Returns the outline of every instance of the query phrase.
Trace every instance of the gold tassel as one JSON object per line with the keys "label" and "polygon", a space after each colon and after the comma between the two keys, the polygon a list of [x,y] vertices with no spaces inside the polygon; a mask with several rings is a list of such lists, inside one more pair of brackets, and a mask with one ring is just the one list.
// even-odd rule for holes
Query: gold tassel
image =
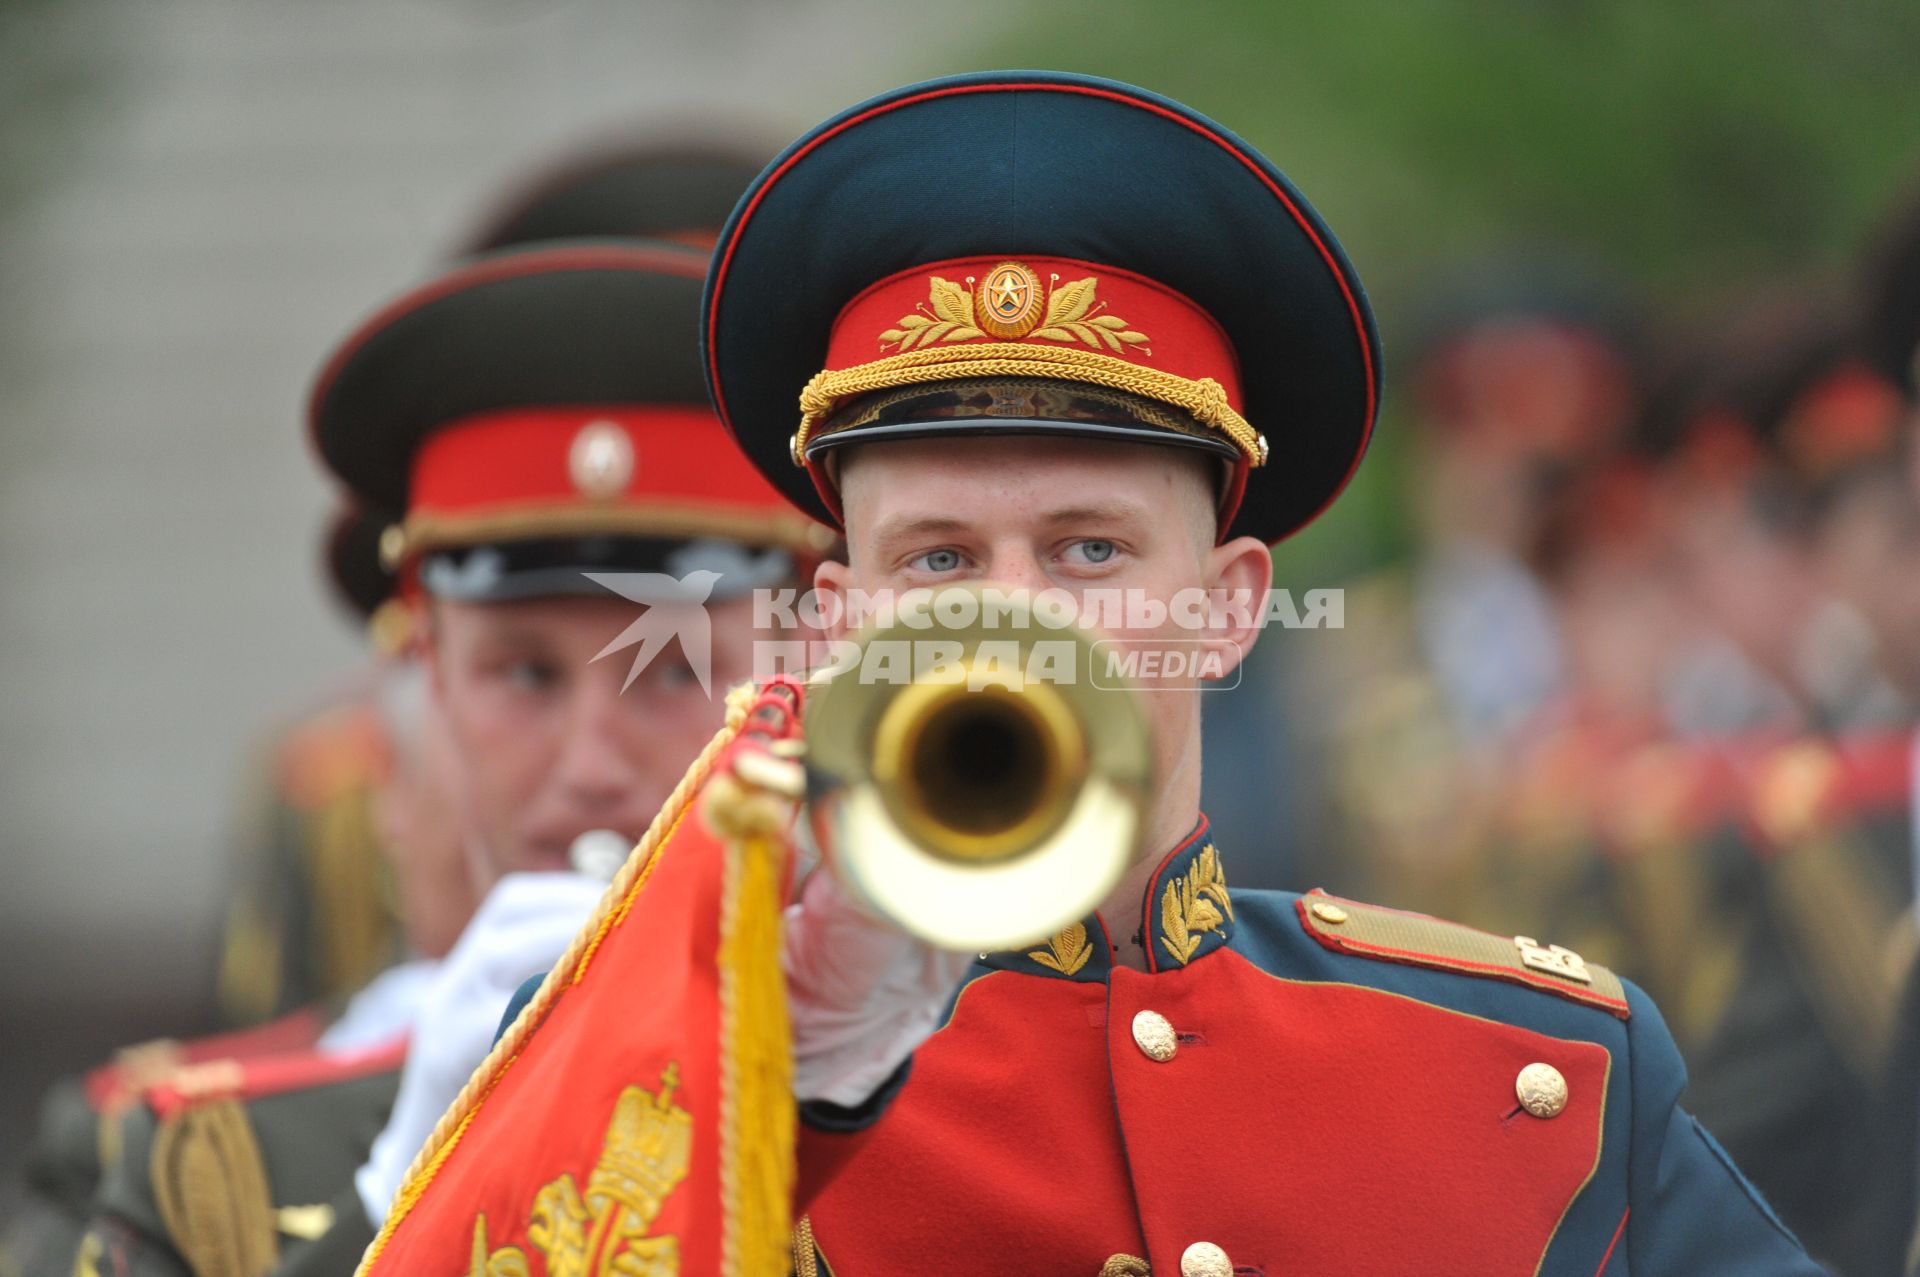
{"label": "gold tassel", "polygon": [[156,1202],[166,1230],[196,1277],[260,1277],[273,1267],[278,1257],[275,1218],[261,1151],[250,1121],[237,1101],[226,1099],[201,1104],[163,1123],[156,1136],[150,1170]]}
{"label": "gold tassel", "polygon": [[723,1033],[722,1191],[726,1214],[722,1268],[727,1277],[783,1277],[789,1273],[795,1138],[790,1027],[781,957],[781,884],[785,844],[783,836],[759,831],[725,837],[727,864],[719,960]]}

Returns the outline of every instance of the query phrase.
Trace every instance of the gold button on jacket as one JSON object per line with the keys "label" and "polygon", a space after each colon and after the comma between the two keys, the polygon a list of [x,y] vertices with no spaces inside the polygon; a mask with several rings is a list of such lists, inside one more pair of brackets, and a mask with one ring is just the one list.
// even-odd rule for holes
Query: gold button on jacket
{"label": "gold button on jacket", "polygon": [[1187,1246],[1181,1257],[1181,1277],[1232,1277],[1233,1271],[1232,1263],[1222,1248],[1212,1242],[1200,1241]]}
{"label": "gold button on jacket", "polygon": [[1522,1107],[1532,1116],[1543,1119],[1555,1117],[1565,1109],[1569,1098],[1569,1089],[1563,1074],[1550,1064],[1537,1062],[1528,1065],[1517,1075],[1515,1086],[1516,1095]]}
{"label": "gold button on jacket", "polygon": [[1166,1062],[1173,1059],[1177,1051],[1177,1038],[1173,1027],[1167,1018],[1152,1010],[1142,1010],[1135,1015],[1132,1022],[1132,1034],[1135,1042],[1143,1053],[1156,1062]]}

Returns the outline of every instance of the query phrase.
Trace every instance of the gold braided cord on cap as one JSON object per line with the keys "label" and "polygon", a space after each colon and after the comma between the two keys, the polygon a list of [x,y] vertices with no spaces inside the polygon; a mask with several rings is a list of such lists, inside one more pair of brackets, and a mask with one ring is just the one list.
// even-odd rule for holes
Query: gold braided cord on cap
{"label": "gold braided cord on cap", "polygon": [[1267,446],[1251,425],[1229,404],[1224,388],[1213,378],[1192,379],[1095,352],[1030,343],[1004,342],[917,349],[840,370],[823,370],[812,378],[800,395],[801,422],[792,444],[796,463],[803,463],[805,443],[823,419],[849,400],[868,393],[909,385],[981,377],[1045,377],[1111,388],[1171,404],[1229,439],[1253,467],[1264,464]]}
{"label": "gold braided cord on cap", "polygon": [[493,541],[597,534],[647,536],[671,539],[710,537],[781,548],[816,555],[831,546],[833,532],[798,512],[770,513],[754,507],[714,508],[655,501],[592,506],[556,500],[466,514],[415,514],[387,529],[381,546],[382,563],[392,570],[410,558],[434,550]]}

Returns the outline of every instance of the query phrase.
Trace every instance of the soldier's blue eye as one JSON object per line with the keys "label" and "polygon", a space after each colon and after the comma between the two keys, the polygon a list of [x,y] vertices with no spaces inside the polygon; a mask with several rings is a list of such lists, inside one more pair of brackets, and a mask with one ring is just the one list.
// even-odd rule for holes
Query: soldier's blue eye
{"label": "soldier's blue eye", "polygon": [[947,572],[955,570],[961,565],[960,555],[957,551],[950,549],[938,549],[926,553],[920,557],[920,566],[925,570],[936,572]]}
{"label": "soldier's blue eye", "polygon": [[1109,561],[1116,552],[1116,547],[1111,541],[1095,539],[1076,542],[1073,548],[1090,564],[1099,564]]}

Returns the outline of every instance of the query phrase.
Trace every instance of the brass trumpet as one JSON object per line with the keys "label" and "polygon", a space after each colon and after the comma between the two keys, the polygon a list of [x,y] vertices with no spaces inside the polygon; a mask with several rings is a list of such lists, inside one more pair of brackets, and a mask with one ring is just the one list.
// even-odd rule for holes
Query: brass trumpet
{"label": "brass trumpet", "polygon": [[817,811],[828,813],[823,838],[833,870],[874,908],[930,944],[956,950],[994,950],[1039,941],[1083,917],[1105,898],[1137,851],[1152,772],[1149,734],[1136,692],[1092,683],[1096,652],[1086,632],[1038,620],[1024,598],[971,587],[949,587],[866,634],[807,697],[808,771]]}

